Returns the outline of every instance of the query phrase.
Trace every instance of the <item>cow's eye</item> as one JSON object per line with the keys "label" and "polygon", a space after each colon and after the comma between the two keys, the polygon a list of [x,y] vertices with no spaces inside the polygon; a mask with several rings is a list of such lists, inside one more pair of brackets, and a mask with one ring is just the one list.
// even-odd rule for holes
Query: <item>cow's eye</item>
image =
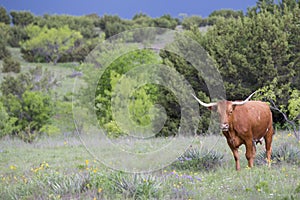
{"label": "cow's eye", "polygon": [[231,109],[229,112],[230,116],[231,115],[233,111]]}

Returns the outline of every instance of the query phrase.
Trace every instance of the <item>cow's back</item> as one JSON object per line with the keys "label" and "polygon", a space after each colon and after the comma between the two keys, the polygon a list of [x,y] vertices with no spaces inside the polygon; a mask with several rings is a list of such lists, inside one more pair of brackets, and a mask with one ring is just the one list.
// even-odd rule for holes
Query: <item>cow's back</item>
{"label": "cow's back", "polygon": [[258,101],[250,101],[242,105],[237,105],[234,110],[233,115],[233,126],[236,132],[240,135],[244,135],[249,133],[250,131],[253,135],[252,138],[258,139],[262,138],[272,127],[272,113],[271,113],[269,105],[264,102]]}

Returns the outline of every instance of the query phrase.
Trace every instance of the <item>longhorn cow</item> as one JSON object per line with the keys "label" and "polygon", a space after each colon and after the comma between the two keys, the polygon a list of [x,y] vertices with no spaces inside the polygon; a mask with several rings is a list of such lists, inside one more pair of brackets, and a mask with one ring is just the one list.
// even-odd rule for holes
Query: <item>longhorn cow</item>
{"label": "longhorn cow", "polygon": [[253,164],[256,152],[256,144],[261,143],[264,138],[265,142],[266,154],[268,165],[269,167],[271,163],[271,155],[272,149],[271,145],[274,132],[272,124],[272,114],[269,106],[267,103],[260,101],[249,101],[251,97],[256,93],[254,91],[248,98],[243,101],[234,101],[222,100],[217,102],[209,103],[205,103],[200,100],[194,95],[192,94],[199,103],[201,105],[208,108],[210,110],[215,111],[219,114],[220,120],[220,127],[222,131],[233,154],[236,164],[236,170],[240,170],[240,166],[238,149],[243,143],[246,147],[246,153],[245,155],[248,161],[248,166],[253,168]]}

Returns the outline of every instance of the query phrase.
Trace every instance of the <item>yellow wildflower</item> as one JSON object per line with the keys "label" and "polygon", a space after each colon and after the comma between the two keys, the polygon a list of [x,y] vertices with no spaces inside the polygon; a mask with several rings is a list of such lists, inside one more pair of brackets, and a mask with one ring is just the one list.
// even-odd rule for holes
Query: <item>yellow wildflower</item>
{"label": "yellow wildflower", "polygon": [[28,181],[27,178],[24,178],[23,180],[26,185]]}
{"label": "yellow wildflower", "polygon": [[10,169],[12,170],[16,170],[17,167],[14,165],[10,165]]}
{"label": "yellow wildflower", "polygon": [[89,160],[85,160],[85,164],[88,165],[89,164]]}
{"label": "yellow wildflower", "polygon": [[98,193],[101,193],[102,192],[102,188],[99,187],[98,189]]}

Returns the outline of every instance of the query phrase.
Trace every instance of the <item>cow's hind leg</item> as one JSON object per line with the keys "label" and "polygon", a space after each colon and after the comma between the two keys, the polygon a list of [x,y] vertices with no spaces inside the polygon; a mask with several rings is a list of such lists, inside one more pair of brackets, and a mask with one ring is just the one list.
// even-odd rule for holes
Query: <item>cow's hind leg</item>
{"label": "cow's hind leg", "polygon": [[271,127],[269,131],[267,133],[264,138],[265,139],[265,143],[266,153],[267,161],[269,168],[271,165],[271,160],[272,146],[271,146],[273,134],[274,132],[273,128]]}

